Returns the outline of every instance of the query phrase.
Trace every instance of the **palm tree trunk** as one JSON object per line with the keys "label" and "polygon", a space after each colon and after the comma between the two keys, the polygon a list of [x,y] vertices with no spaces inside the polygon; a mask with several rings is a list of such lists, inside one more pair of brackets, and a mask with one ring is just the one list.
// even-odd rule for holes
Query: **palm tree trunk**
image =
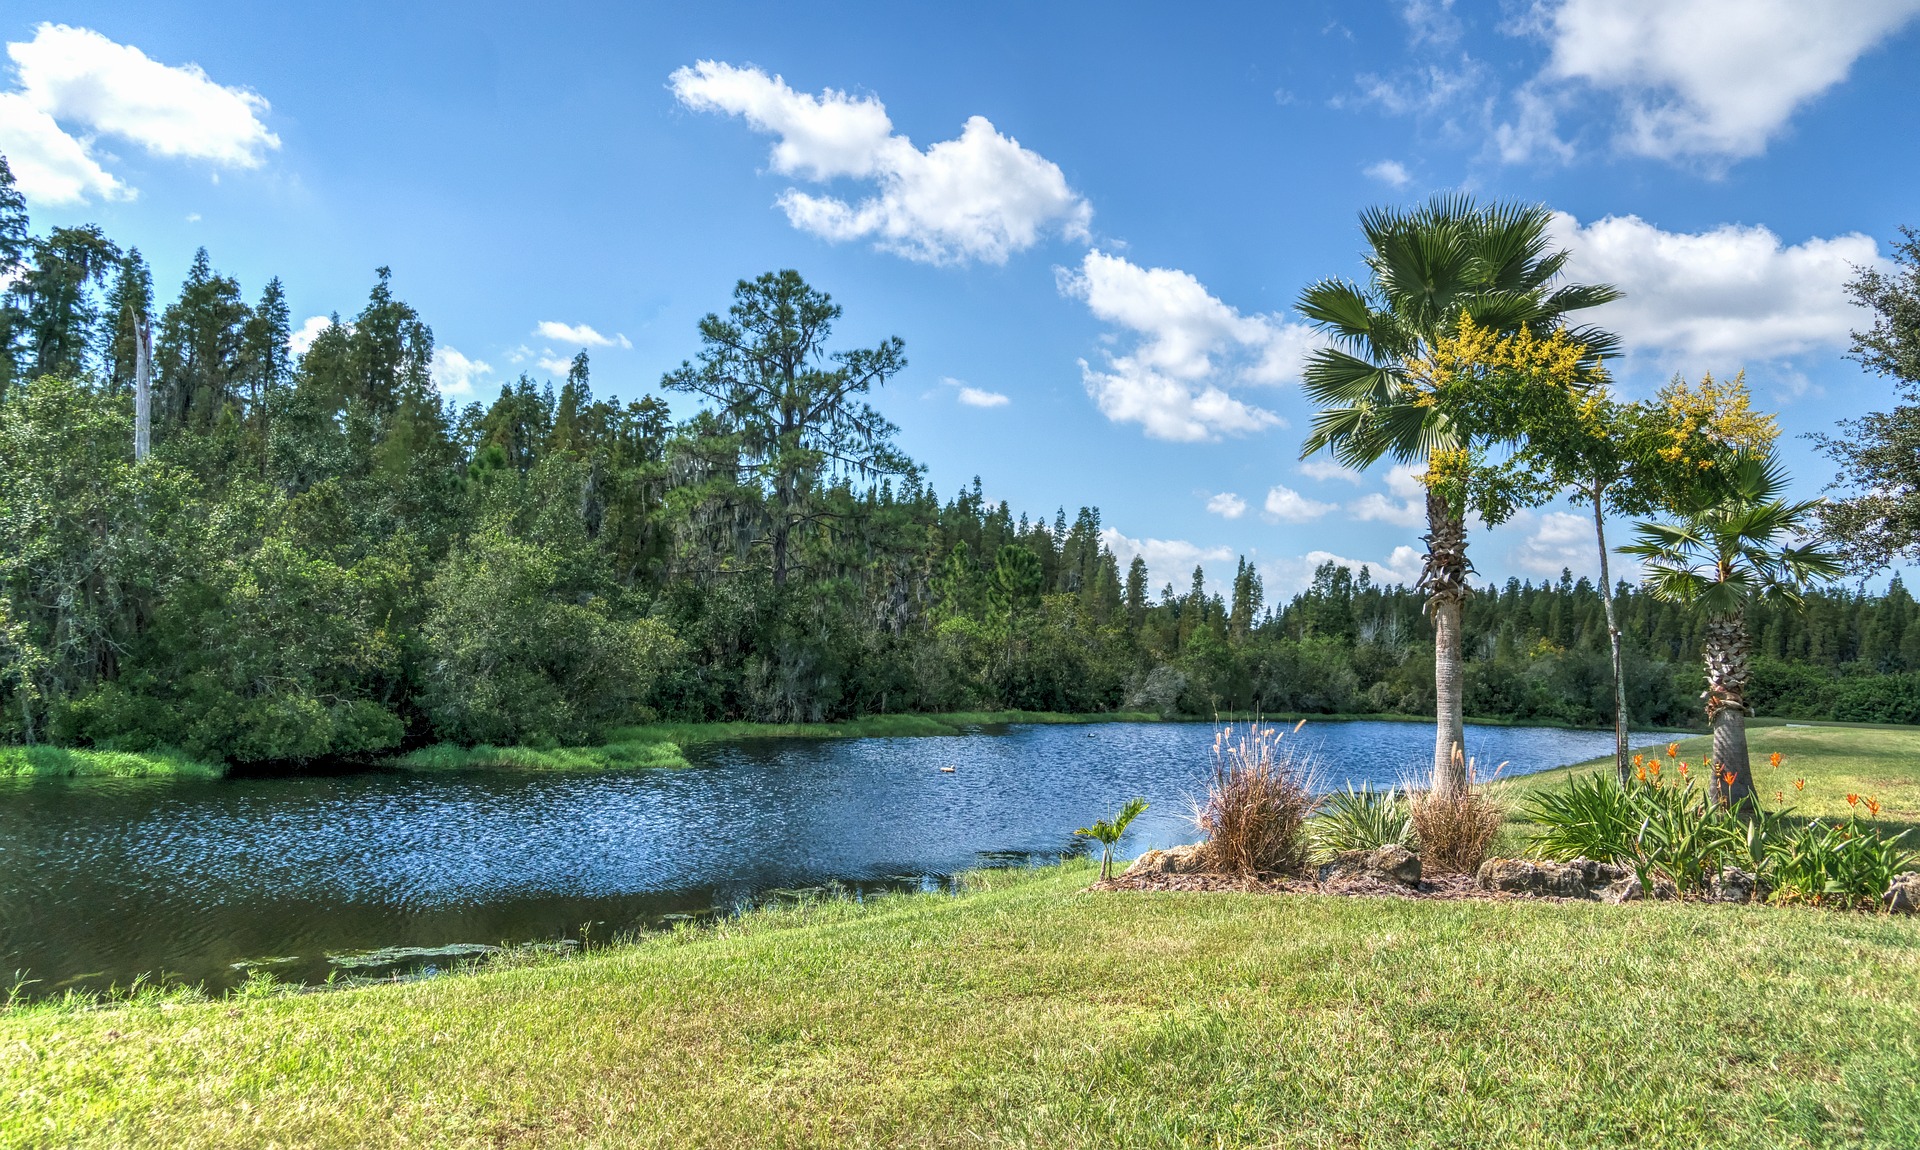
{"label": "palm tree trunk", "polygon": [[1617,619],[1604,528],[1604,485],[1596,478],[1591,491],[1599,556],[1600,590],[1609,638],[1614,691],[1616,755],[1616,768],[1619,780],[1624,786],[1630,779],[1628,721],[1624,677],[1621,633]]}
{"label": "palm tree trunk", "polygon": [[1428,552],[1418,586],[1428,592],[1428,610],[1433,621],[1435,643],[1436,735],[1431,787],[1435,794],[1449,794],[1466,787],[1461,640],[1461,607],[1468,593],[1465,524],[1441,493],[1430,489],[1426,497],[1429,523]]}
{"label": "palm tree trunk", "polygon": [[1703,695],[1712,732],[1711,792],[1714,801],[1736,810],[1751,804],[1754,789],[1744,720],[1750,713],[1744,695],[1751,678],[1751,644],[1743,615],[1717,615],[1707,621],[1705,640],[1707,688]]}

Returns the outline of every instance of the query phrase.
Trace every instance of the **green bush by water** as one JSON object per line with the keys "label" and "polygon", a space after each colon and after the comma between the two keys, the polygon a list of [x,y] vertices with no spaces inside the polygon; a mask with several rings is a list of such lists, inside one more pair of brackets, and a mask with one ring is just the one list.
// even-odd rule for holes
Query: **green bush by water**
{"label": "green bush by water", "polygon": [[422,748],[389,761],[390,765],[409,770],[430,772],[469,769],[513,769],[539,771],[572,771],[687,766],[679,746],[669,741],[622,741],[596,747],[559,747],[546,749],[520,746],[497,747],[488,745],[462,747],[451,744],[438,744]]}
{"label": "green bush by water", "polygon": [[173,751],[132,752],[40,746],[0,746],[0,777],[143,777],[220,778],[227,772],[224,765],[205,763]]}

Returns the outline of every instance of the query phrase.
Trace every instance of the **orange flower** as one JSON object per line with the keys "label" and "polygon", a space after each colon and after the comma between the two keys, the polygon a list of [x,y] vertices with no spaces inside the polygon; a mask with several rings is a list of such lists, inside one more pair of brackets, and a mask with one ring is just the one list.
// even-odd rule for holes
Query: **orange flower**
{"label": "orange flower", "polygon": [[1770,755],[1769,760],[1771,766],[1777,768],[1781,765],[1783,757],[1781,753],[1776,751]]}
{"label": "orange flower", "polygon": [[1803,791],[1807,781],[1803,778],[1797,778],[1794,783],[1796,791]]}
{"label": "orange flower", "polygon": [[1854,793],[1849,793],[1845,796],[1847,803],[1851,806],[1856,805],[1859,801],[1859,796]]}
{"label": "orange flower", "polygon": [[1644,754],[1635,754],[1633,758],[1633,764],[1637,767],[1642,766],[1645,758]]}
{"label": "orange flower", "polygon": [[1667,750],[1668,757],[1677,757],[1678,746],[1677,743],[1669,743]]}
{"label": "orange flower", "polygon": [[1724,783],[1729,787],[1733,786],[1737,777],[1735,772],[1731,771],[1726,771],[1721,776]]}
{"label": "orange flower", "polygon": [[1651,764],[1651,772],[1654,778],[1657,779],[1662,768],[1662,763],[1657,760]]}
{"label": "orange flower", "polygon": [[1780,804],[1784,804],[1784,793],[1780,791],[1776,791],[1776,802]]}
{"label": "orange flower", "polygon": [[1686,762],[1683,761],[1679,763],[1679,772],[1684,778],[1689,772],[1689,768]]}
{"label": "orange flower", "polygon": [[1638,767],[1636,773],[1638,780],[1642,782],[1647,781],[1648,775],[1645,767]]}
{"label": "orange flower", "polygon": [[1867,797],[1865,801],[1870,817],[1876,817],[1880,809],[1880,805],[1874,797]]}

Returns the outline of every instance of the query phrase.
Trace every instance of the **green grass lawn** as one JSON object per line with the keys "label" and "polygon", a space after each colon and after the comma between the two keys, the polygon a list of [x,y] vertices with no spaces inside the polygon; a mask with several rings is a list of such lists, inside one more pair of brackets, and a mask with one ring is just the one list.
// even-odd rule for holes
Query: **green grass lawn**
{"label": "green grass lawn", "polygon": [[[1891,831],[1915,827],[1914,840],[1920,840],[1920,728],[1841,725],[1789,725],[1769,721],[1749,727],[1749,741],[1757,793],[1768,808],[1787,806],[1803,817],[1845,817],[1850,810],[1844,798],[1849,793],[1877,798],[1883,807],[1877,823]],[[1698,772],[1712,745],[1708,736],[1634,737],[1634,749],[1664,756],[1669,743],[1678,743],[1679,756]],[[1537,787],[1554,785],[1572,773],[1613,768],[1612,756],[1512,780],[1511,793],[1516,796]],[[1776,751],[1782,755],[1781,766],[1772,768],[1768,757]],[[1796,789],[1795,780],[1805,780],[1805,789]]]}
{"label": "green grass lawn", "polygon": [[565,960],[364,990],[206,1002],[159,1001],[94,1010],[30,1007],[0,1019],[0,1145],[311,1146],[1429,1146],[1915,1146],[1920,1136],[1920,923],[1768,907],[1447,902],[1302,896],[1089,894],[1087,863],[990,876],[962,897],[918,896],[786,910]]}

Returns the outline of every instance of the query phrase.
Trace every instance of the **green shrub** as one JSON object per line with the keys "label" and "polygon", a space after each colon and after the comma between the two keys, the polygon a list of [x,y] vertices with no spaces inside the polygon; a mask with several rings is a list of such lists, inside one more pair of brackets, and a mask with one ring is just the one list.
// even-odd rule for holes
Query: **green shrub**
{"label": "green shrub", "polygon": [[1344,791],[1330,793],[1323,799],[1320,811],[1309,824],[1316,849],[1328,855],[1349,850],[1369,850],[1388,845],[1406,845],[1412,838],[1411,811],[1407,795],[1392,786],[1382,791],[1365,784],[1356,790],[1350,783]]}
{"label": "green shrub", "polygon": [[[1895,876],[1920,862],[1920,853],[1902,848],[1907,830],[1888,837],[1861,820],[1858,806],[1844,824],[1813,820],[1792,834],[1780,836],[1768,844],[1767,853],[1776,896],[1784,901],[1853,908],[1869,908],[1877,904]],[[1868,798],[1866,805],[1876,814],[1878,805]]]}

